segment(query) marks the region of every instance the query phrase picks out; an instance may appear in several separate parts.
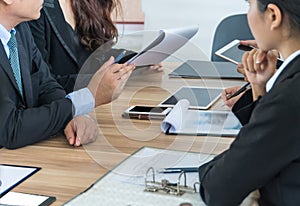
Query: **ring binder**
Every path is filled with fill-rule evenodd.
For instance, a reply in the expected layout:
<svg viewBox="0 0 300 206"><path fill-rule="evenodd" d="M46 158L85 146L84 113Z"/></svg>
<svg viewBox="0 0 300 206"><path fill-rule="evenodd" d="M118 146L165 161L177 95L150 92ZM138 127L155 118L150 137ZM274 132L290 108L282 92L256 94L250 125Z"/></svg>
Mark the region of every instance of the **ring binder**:
<svg viewBox="0 0 300 206"><path fill-rule="evenodd" d="M171 183L169 180L165 179L161 180L161 182L159 182L155 181L155 172L153 167L150 167L146 172L144 177L145 183L145 187L144 191L147 192L161 192L167 194L179 196L183 195L186 192L197 193L196 185L200 184L199 182L195 182L193 186L194 187L191 187L187 186L186 179L186 174L183 170L179 175L176 183ZM185 178L183 178L184 184L182 185L180 184L182 176ZM152 180L148 180L148 176L152 176ZM153 172L150 174L148 173Z"/></svg>
<svg viewBox="0 0 300 206"><path fill-rule="evenodd" d="M164 167L184 167L187 165L201 165L213 158L216 155L211 155L199 153L164 149L149 147L142 147L137 151L126 159L107 174L99 179L88 189L81 194L68 201L64 206L83 205L96 205L100 203L103 205L119 205L172 206L176 205L179 206L205 206L199 194L199 186L194 182L199 182L198 174L192 173L181 174L180 173L166 174L158 173L158 169ZM127 168L134 168L131 171ZM188 187L183 186L188 185Z"/></svg>

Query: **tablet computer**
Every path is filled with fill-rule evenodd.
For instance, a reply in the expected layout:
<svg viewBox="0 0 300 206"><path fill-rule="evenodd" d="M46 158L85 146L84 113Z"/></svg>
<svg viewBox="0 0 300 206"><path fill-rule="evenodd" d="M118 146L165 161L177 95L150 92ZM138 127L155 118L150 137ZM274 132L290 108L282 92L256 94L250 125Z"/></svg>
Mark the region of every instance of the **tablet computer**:
<svg viewBox="0 0 300 206"><path fill-rule="evenodd" d="M240 42L240 40L233 40L233 41L229 43L220 49L215 52L216 55L222 58L235 64L242 62L242 57L245 52L246 51L239 48Z"/></svg>
<svg viewBox="0 0 300 206"><path fill-rule="evenodd" d="M188 60L182 64L169 74L169 77L178 78L178 77L183 78L201 78L232 79L243 79L244 77L243 75L237 72L237 66L234 64L230 62L220 62L204 61L192 60Z"/></svg>
<svg viewBox="0 0 300 206"><path fill-rule="evenodd" d="M216 102L221 95L223 89L218 88L214 88L194 87L185 86L180 88L174 93L160 103L159 106L166 107L174 107L178 101L182 99L186 99L188 100L190 104L189 108L192 109L208 109L212 104Z"/></svg>

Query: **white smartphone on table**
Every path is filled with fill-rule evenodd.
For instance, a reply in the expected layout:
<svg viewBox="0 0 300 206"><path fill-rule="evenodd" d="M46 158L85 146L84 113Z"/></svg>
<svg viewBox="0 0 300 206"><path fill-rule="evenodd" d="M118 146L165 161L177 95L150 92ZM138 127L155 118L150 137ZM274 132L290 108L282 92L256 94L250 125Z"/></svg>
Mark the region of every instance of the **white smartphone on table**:
<svg viewBox="0 0 300 206"><path fill-rule="evenodd" d="M137 119L143 120L158 119L164 119L166 116L171 110L171 108L162 107L156 106L132 106L127 109L126 109L122 115L124 118Z"/></svg>

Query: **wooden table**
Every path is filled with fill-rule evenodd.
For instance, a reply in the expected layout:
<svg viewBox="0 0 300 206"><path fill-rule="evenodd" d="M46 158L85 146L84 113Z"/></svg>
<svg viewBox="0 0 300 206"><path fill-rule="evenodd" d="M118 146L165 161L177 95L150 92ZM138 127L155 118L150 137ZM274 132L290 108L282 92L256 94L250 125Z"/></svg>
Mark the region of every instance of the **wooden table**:
<svg viewBox="0 0 300 206"><path fill-rule="evenodd" d="M76 148L69 146L63 135L59 135L48 140L34 145L15 150L1 149L0 155L1 163L10 164L34 166L41 167L40 171L15 188L13 191L54 196L58 199L52 205L61 205L73 197L86 189L94 182L121 161L133 152L143 146L150 146L162 148L209 153L219 153L227 149L233 139L216 137L200 136L166 135L161 132L160 125L160 121L156 120L149 121L145 120L137 120L125 119L121 117L122 112L131 105L156 105L170 94L180 87L189 85L194 86L219 87L223 88L235 85L243 85L242 81L195 79L169 79L167 74L179 64L173 63L165 63L163 72L150 71L146 69L137 69L129 80L124 91L118 99L112 103L96 108L94 114L97 119L99 126L99 137L96 142L82 147ZM222 102L218 101L211 109L227 109L222 106Z"/></svg>

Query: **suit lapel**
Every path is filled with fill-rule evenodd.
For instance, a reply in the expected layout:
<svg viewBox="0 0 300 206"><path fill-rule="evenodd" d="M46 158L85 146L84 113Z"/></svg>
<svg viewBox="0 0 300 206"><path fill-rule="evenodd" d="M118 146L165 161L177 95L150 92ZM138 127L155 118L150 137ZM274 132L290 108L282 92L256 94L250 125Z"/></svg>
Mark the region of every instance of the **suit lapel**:
<svg viewBox="0 0 300 206"><path fill-rule="evenodd" d="M13 86L20 96L22 99L22 96L20 92L14 76L12 69L7 56L3 46L1 43L0 46L1 44L0 49L0 56L1 62L0 60L0 65L5 72L9 78Z"/></svg>
<svg viewBox="0 0 300 206"><path fill-rule="evenodd" d="M66 21L61 21L62 19L64 20L65 19L59 4L57 0L45 0L44 7L44 11L47 18L48 19L55 34L63 46L69 54L74 61L78 63L73 51L72 50L69 45L72 45L73 43L71 38L73 38L65 31L68 26Z"/></svg>
<svg viewBox="0 0 300 206"><path fill-rule="evenodd" d="M274 86L278 84L291 76L292 76L296 73L300 72L300 55L299 55L294 59L292 60L282 72L279 76L277 80L275 81Z"/></svg>
<svg viewBox="0 0 300 206"><path fill-rule="evenodd" d="M33 100L32 87L30 73L30 66L28 60L27 62L28 58L26 55L26 53L23 45L21 41L18 41L18 51L20 65L21 75L22 77L24 98L27 106L32 106L33 104ZM16 39L18 40L18 38Z"/></svg>

